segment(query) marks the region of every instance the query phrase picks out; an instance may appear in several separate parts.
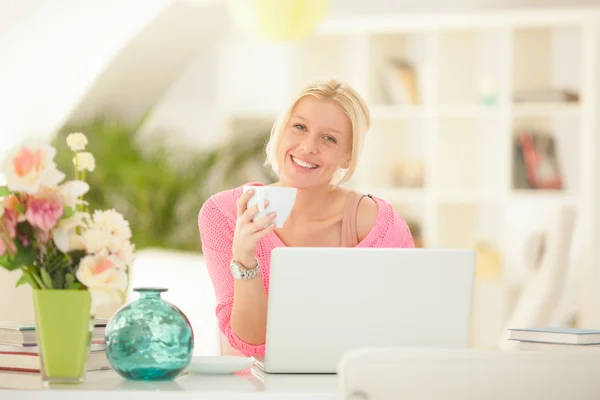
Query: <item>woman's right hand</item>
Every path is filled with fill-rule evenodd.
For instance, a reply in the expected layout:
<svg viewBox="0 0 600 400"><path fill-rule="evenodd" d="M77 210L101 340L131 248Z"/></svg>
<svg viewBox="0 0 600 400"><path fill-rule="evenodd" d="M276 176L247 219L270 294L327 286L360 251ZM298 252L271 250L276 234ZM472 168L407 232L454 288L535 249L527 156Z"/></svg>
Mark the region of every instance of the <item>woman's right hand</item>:
<svg viewBox="0 0 600 400"><path fill-rule="evenodd" d="M275 226L274 220L277 214L273 212L253 223L252 219L258 212L258 204L247 209L247 203L253 195L255 191L251 189L242 194L236 202L237 208L237 218L232 247L232 252L233 260L250 269L255 266L255 250L260 240L265 236L274 230ZM265 201L266 208L269 201Z"/></svg>

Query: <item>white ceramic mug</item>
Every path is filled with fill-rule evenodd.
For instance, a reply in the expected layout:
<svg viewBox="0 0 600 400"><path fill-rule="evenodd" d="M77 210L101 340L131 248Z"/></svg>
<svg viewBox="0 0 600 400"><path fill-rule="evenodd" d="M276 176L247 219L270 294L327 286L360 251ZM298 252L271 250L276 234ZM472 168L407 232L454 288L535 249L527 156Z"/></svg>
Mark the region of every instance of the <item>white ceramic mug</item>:
<svg viewBox="0 0 600 400"><path fill-rule="evenodd" d="M260 220L272 212L277 212L275 221L277 228L282 228L285 222L289 216L294 205L298 189L289 187L261 186L243 186L243 192L253 189L255 193L247 203L247 208L258 205L258 212L254 217L253 221ZM270 204L265 208L264 204L267 199Z"/></svg>

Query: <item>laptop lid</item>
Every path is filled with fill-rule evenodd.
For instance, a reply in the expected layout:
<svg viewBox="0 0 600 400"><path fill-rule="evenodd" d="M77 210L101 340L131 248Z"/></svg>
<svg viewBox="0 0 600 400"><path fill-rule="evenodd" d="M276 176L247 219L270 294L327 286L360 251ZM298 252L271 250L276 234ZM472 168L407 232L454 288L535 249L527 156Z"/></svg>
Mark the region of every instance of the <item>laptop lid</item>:
<svg viewBox="0 0 600 400"><path fill-rule="evenodd" d="M344 351L360 347L385 346L450 348L464 348L468 347L473 284L476 256L473 250L337 248L313 248L283 247L272 250L265 357L262 367L268 373L336 373L339 361Z"/></svg>

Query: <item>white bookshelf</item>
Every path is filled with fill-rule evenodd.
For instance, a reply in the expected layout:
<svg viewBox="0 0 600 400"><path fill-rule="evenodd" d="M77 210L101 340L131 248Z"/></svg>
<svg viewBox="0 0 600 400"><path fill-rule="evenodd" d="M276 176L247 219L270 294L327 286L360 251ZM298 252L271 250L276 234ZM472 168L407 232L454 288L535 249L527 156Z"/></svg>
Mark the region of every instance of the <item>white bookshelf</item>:
<svg viewBox="0 0 600 400"><path fill-rule="evenodd" d="M587 304L581 312L580 323L588 326L600 326L600 282L593 277L600 274L599 258L595 248L600 244L597 223L600 200L597 195L599 171L595 160L600 152L600 143L596 142L600 64L598 60L600 9L538 9L501 12L410 16L356 17L348 20L328 21L317 35L289 46L288 59L280 64L290 68L282 85L294 93L308 81L317 78L336 77L349 82L365 95L372 111L372 125L356 175L349 186L380 196L395 205L407 219L419 221L423 234L424 246L430 248L472 248L480 242L489 243L499 250L505 260L515 260L515 249L510 247L503 219L508 210L522 214L525 220L532 209L548 209L564 203L575 206L579 213L580 250L583 269L589 278L582 289ZM555 138L564 185L562 190L514 189L513 184L513 138L517 129L549 130ZM393 57L408 60L416 67L419 99L418 104L392 104L386 94L382 73L386 60ZM579 93L579 102L514 102L514 94L521 90L565 88ZM392 174L397 162L423 163L423 187L399 187L393 183ZM524 283L521 266L505 261L502 279L510 287ZM479 344L493 344L494 338L488 333Z"/></svg>

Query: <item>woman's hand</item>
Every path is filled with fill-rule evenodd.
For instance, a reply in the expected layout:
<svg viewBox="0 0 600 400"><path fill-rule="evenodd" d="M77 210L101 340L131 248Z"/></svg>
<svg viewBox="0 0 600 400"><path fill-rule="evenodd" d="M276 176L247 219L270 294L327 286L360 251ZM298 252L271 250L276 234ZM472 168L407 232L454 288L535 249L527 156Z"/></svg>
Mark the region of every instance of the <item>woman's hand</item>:
<svg viewBox="0 0 600 400"><path fill-rule="evenodd" d="M258 204L247 209L247 204L255 191L252 188L241 195L236 202L237 208L237 218L232 247L232 252L233 260L250 269L255 266L255 250L260 240L265 236L274 230L275 226L274 220L276 216L275 212L269 214L265 217L253 222L252 219L258 212ZM266 208L269 201L265 201Z"/></svg>

